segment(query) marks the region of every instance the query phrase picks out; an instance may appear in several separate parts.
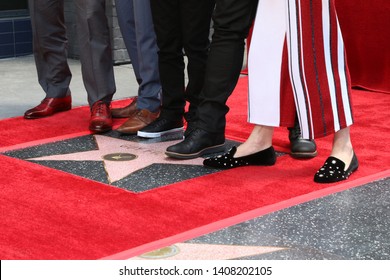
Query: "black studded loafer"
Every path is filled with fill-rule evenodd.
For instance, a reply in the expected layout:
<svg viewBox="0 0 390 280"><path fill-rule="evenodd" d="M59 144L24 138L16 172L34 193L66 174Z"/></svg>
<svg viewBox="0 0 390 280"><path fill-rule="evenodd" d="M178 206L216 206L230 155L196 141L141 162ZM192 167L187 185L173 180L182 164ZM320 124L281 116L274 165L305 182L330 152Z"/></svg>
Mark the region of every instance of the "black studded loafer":
<svg viewBox="0 0 390 280"><path fill-rule="evenodd" d="M228 153L211 158L205 159L203 162L203 166L221 169L229 169L237 167L253 165L262 166L267 166L274 165L276 161L276 154L274 149L271 145L271 147L253 154L241 157L234 158L234 154L236 153L237 149L234 145Z"/></svg>
<svg viewBox="0 0 390 280"><path fill-rule="evenodd" d="M351 174L358 169L359 164L356 156L354 152L352 160L347 170L345 170L345 163L339 159L331 156L326 160L324 164L317 172L314 177L314 181L318 183L332 183L348 179Z"/></svg>

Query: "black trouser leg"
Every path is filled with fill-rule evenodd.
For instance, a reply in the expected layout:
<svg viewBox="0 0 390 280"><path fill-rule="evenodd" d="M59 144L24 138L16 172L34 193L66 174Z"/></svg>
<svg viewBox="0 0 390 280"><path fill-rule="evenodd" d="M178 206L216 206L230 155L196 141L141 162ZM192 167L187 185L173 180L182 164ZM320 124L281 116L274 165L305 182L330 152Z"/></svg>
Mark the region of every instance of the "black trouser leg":
<svg viewBox="0 0 390 280"><path fill-rule="evenodd" d="M226 105L227 100L236 85L242 67L245 41L254 18L257 8L258 0L217 0L215 13L213 18L214 22L214 32L207 64L205 81L203 90L201 95L202 101L198 107L199 121L197 126L209 132L218 133L224 133L226 124L225 116L229 109Z"/></svg>
<svg viewBox="0 0 390 280"><path fill-rule="evenodd" d="M162 88L162 107L161 116L171 120L176 120L183 117L186 98L193 105L198 102L197 97L200 93L203 83L209 43L208 39L211 16L214 2L209 0L151 0L152 14L157 38L157 42L159 49L159 65L160 77ZM188 72L189 82L186 88L185 82L183 48L188 58Z"/></svg>

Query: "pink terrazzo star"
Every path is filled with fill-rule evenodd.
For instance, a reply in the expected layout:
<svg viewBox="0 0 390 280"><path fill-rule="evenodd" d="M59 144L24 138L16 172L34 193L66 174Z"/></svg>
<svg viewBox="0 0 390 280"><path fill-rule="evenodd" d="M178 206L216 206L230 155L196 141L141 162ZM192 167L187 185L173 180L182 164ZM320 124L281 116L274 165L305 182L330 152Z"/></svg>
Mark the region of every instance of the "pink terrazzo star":
<svg viewBox="0 0 390 280"><path fill-rule="evenodd" d="M173 254L167 254L165 257L163 253L158 252L160 251L164 252L164 248L136 257L130 259L132 260L158 259L171 260L225 260L234 259L256 255L260 255L288 249L282 247L260 246L248 246L228 245L204 244L178 243L180 244L173 245L177 248Z"/></svg>
<svg viewBox="0 0 390 280"><path fill-rule="evenodd" d="M154 163L167 164L198 165L202 165L203 159L199 158L188 160L177 160L170 158L165 155L165 151L167 147L178 142L179 141L171 141L148 144L140 142L133 142L100 135L94 135L98 148L97 150L57 155L47 156L35 158L29 158L29 160L42 161L103 161L109 183L115 182L138 170L142 169ZM137 156L135 159L128 161L120 161L121 155L122 153L126 158L129 154ZM119 154L112 160L103 159L103 157L112 154ZM114 160L118 158L118 162Z"/></svg>

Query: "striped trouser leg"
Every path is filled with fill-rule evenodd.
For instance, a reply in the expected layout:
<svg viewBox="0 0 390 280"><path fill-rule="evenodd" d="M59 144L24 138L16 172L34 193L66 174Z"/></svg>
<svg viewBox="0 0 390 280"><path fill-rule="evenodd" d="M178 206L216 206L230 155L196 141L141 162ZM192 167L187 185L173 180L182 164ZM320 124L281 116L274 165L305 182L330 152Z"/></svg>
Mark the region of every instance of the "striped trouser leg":
<svg viewBox="0 0 390 280"><path fill-rule="evenodd" d="M249 121L258 124L274 126L279 126L283 109L280 105L284 89L281 78L283 74L282 65L287 62L292 91L294 95L295 105L304 138L313 138L323 136L333 133L353 123L350 99L350 81L343 42L333 0L260 0L251 43L251 50L249 56ZM287 56L282 56L285 42L287 46Z"/></svg>

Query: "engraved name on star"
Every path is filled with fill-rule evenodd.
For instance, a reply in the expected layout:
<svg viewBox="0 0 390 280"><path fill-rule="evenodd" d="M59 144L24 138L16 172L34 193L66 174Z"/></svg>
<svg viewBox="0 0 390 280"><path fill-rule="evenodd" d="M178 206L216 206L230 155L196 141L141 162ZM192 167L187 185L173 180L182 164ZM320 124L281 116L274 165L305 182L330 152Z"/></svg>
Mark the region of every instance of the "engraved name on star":
<svg viewBox="0 0 390 280"><path fill-rule="evenodd" d="M35 158L30 158L27 160L42 161L103 161L109 183L112 183L122 179L136 171L144 168L152 164L169 164L192 165L202 165L203 158L198 158L187 160L177 160L166 156L165 151L167 147L176 143L177 141L171 141L152 143L135 142L123 140L101 135L94 135L94 136L98 149L94 150L67 154L54 155Z"/></svg>

